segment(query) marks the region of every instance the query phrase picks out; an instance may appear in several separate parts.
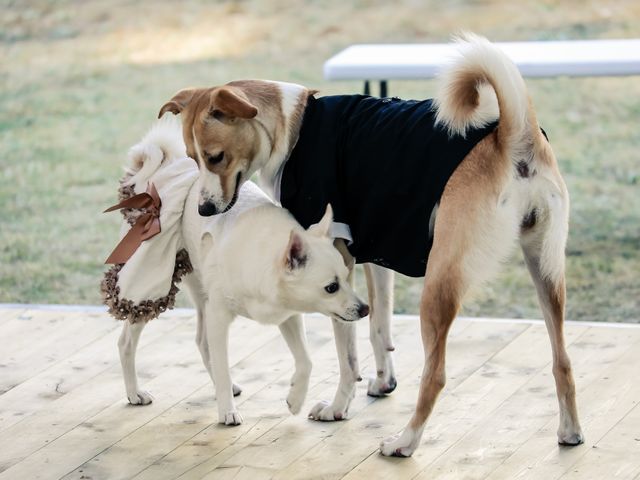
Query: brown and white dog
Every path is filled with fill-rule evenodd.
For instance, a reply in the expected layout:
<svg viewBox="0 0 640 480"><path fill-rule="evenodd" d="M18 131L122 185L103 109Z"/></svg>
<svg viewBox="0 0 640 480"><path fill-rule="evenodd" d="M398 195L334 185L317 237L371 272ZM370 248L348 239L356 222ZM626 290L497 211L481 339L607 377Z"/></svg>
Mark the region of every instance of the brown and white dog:
<svg viewBox="0 0 640 480"><path fill-rule="evenodd" d="M445 382L445 351L447 334L466 292L489 278L519 242L534 282L551 341L554 373L560 412L559 443L573 446L584 442L576 407L574 380L563 337L565 293L564 254L568 226L569 196L551 148L540 129L523 80L516 66L500 50L482 38L469 35L460 41L461 56L441 75L441 89L436 99L438 121L453 134L464 134L468 129L486 124L499 117L499 125L472 149L449 179L432 218L433 244L429 256L420 308L421 328L425 354L425 364L415 413L403 431L382 441L381 452L385 455L410 456L418 446L427 419ZM199 209L201 215L210 215L233 208L239 185L258 171L262 187L274 196L274 185L298 139L307 99L314 93L302 86L285 83L253 80L232 82L219 87L183 89L161 108L160 117L167 111L182 115L183 132L189 155L199 161L201 186ZM395 389L390 328L393 278L391 272L372 264L365 264L371 307L371 338L379 376L369 384L370 395L382 395ZM313 410L311 417L324 420L344 419L359 375L353 324L334 322L341 371L340 388L333 403ZM344 243L337 239L336 245L351 268L354 263ZM430 220L418 217L415 222Z"/></svg>

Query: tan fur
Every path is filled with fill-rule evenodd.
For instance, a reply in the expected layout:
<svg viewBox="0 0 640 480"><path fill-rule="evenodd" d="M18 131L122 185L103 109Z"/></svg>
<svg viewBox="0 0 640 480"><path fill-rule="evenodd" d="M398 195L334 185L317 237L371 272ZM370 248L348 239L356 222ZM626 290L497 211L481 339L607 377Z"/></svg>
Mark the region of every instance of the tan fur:
<svg viewBox="0 0 640 480"><path fill-rule="evenodd" d="M219 176L224 199L229 201L237 189L236 177L239 170L248 170L251 162L260 148L258 130L261 126L243 120L254 118L263 105L278 105L280 100L277 88L264 82L238 81L219 87L186 89L180 91L160 109L159 118L168 111L182 115L183 134L189 156L197 160L200 167L208 170ZM208 162L208 157L214 157L224 151L224 161L213 165ZM274 121L280 129L284 128L284 122L281 115L276 112Z"/></svg>

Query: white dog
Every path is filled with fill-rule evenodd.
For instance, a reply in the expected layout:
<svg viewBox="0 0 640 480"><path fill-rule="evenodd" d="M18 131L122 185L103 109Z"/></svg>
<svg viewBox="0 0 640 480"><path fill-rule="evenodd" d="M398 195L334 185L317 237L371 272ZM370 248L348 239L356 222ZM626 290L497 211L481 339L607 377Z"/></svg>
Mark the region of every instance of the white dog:
<svg viewBox="0 0 640 480"><path fill-rule="evenodd" d="M290 411L296 415L300 410L307 392L312 363L308 354L302 312L319 312L343 322L351 322L369 314L369 308L355 293L347 280L348 269L328 234L333 219L330 205L317 224L304 230L287 211L274 205L251 181L244 184L238 195L236 207L227 214L205 218L197 214L201 186L196 182L190 190L185 204L181 227L183 245L189 255L193 270L184 280L197 311L197 343L204 363L216 387L219 422L228 425L240 425L242 421L232 398L242 390L231 381L227 351L229 327L236 316L241 315L265 324L277 325L294 357L295 369L287 402ZM174 155L186 156L184 144L172 125L161 122L142 142L132 149L134 167L149 177L149 165L157 165ZM119 345L127 396L131 404L147 404L152 401L151 396L139 388L135 368L135 350L145 322L125 322ZM325 408L321 402L314 410Z"/></svg>

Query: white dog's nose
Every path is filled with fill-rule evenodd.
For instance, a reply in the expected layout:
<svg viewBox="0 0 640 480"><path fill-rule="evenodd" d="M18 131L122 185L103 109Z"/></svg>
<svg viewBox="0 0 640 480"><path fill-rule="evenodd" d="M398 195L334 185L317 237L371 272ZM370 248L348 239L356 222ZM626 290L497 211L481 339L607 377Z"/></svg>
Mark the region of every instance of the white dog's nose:
<svg viewBox="0 0 640 480"><path fill-rule="evenodd" d="M370 310L368 305L364 304L360 304L358 308L357 312L360 318L363 318L369 315Z"/></svg>

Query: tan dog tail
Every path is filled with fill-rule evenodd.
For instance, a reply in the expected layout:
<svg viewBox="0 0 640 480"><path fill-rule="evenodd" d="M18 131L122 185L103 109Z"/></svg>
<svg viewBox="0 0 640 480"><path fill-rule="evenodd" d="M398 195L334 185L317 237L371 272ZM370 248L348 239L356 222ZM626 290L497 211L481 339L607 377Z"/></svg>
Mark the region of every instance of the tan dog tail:
<svg viewBox="0 0 640 480"><path fill-rule="evenodd" d="M538 127L533 110L529 108L529 98L524 81L516 65L497 47L484 38L467 32L457 38L460 56L440 74L440 84L439 93L435 100L437 108L437 122L444 125L450 133L464 136L468 129L482 127L499 118L498 135L499 148L510 153L520 146L531 145L526 140L530 135L530 126Z"/></svg>

